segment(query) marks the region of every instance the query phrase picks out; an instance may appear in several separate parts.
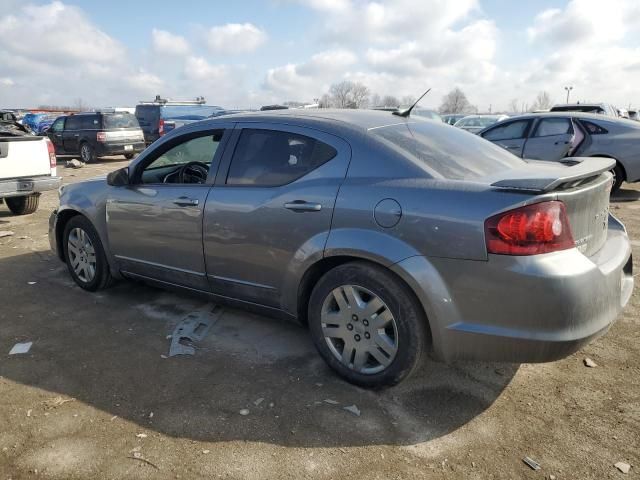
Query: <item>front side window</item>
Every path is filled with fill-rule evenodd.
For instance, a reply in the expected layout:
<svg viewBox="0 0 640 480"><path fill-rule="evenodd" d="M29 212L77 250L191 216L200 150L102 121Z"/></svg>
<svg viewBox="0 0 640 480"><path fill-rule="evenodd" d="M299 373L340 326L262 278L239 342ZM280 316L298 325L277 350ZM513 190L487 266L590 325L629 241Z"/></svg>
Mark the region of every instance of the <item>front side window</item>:
<svg viewBox="0 0 640 480"><path fill-rule="evenodd" d="M51 129L53 132L58 133L63 131L64 125L64 120L63 118L59 118L52 124Z"/></svg>
<svg viewBox="0 0 640 480"><path fill-rule="evenodd" d="M205 183L214 158L225 131L221 130L202 136L192 137L172 146L154 159L143 170L141 176L142 183Z"/></svg>
<svg viewBox="0 0 640 480"><path fill-rule="evenodd" d="M567 118L547 118L540 121L536 130L535 137L553 136L567 134L573 134L573 129L571 121Z"/></svg>
<svg viewBox="0 0 640 480"><path fill-rule="evenodd" d="M493 141L508 140L525 138L527 129L529 122L528 120L519 120L500 125L484 133L483 137L488 140Z"/></svg>
<svg viewBox="0 0 640 480"><path fill-rule="evenodd" d="M337 153L336 149L329 145L313 138L293 133L282 131L254 129L244 129L241 134L235 151L232 160L226 183L230 185L265 186L269 187L285 185L298 179L335 157Z"/></svg>

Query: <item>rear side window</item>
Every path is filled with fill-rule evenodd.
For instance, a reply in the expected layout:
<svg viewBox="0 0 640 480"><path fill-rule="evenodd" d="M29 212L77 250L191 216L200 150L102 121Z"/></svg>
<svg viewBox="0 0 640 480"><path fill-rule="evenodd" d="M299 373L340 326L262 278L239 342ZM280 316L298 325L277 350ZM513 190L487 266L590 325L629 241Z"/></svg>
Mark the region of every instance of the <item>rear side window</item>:
<svg viewBox="0 0 640 480"><path fill-rule="evenodd" d="M114 114L103 115L103 124L105 129L132 128L139 128L138 122L135 116L129 113L116 113Z"/></svg>
<svg viewBox="0 0 640 480"><path fill-rule="evenodd" d="M278 186L287 184L305 175L336 156L337 152L333 147L310 137L282 131L255 129L244 129L241 134L235 151L232 160L226 184L231 185L264 186Z"/></svg>
<svg viewBox="0 0 640 480"><path fill-rule="evenodd" d="M567 118L548 118L540 121L538 125L534 136L537 137L553 136L573 133L573 129L571 121Z"/></svg>
<svg viewBox="0 0 640 480"><path fill-rule="evenodd" d="M158 123L160 114L160 107L151 105L140 105L136 107L135 115L141 125L149 125L154 122Z"/></svg>
<svg viewBox="0 0 640 480"><path fill-rule="evenodd" d="M95 130L100 128L99 116L95 115L87 115L81 117L81 124L80 128L88 130Z"/></svg>
<svg viewBox="0 0 640 480"><path fill-rule="evenodd" d="M608 131L604 128L594 123L588 121L580 120L580 122L591 135L604 134L608 133Z"/></svg>
<svg viewBox="0 0 640 480"><path fill-rule="evenodd" d="M448 179L459 180L473 179L515 168L521 167L526 163L521 159L490 142L462 130L446 127L433 122L421 122L417 123L405 123L377 128L370 130L372 134L394 150L408 159L431 175L436 174Z"/></svg>
<svg viewBox="0 0 640 480"><path fill-rule="evenodd" d="M69 116L66 121L65 128L68 130L77 130L81 128L81 118L78 116Z"/></svg>
<svg viewBox="0 0 640 480"><path fill-rule="evenodd" d="M529 120L519 120L500 125L484 133L483 137L486 139L491 141L508 140L525 138L529 124Z"/></svg>

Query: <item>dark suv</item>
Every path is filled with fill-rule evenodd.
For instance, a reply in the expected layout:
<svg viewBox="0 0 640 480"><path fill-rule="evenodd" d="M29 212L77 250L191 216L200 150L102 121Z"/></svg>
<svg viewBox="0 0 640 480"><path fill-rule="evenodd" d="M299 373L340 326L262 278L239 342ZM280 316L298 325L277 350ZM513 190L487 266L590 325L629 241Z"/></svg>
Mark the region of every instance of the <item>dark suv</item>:
<svg viewBox="0 0 640 480"><path fill-rule="evenodd" d="M172 102L158 98L154 101L150 102L143 102L136 106L135 115L144 133L144 138L147 146L170 131L183 125L197 121L217 116L225 111L222 107L216 106L204 105L201 101L181 102Z"/></svg>
<svg viewBox="0 0 640 480"><path fill-rule="evenodd" d="M92 112L59 117L54 121L47 133L54 145L56 155L79 155L84 162L91 162L100 157L115 155L124 155L128 160L145 148L144 137L137 120L133 114L125 112Z"/></svg>

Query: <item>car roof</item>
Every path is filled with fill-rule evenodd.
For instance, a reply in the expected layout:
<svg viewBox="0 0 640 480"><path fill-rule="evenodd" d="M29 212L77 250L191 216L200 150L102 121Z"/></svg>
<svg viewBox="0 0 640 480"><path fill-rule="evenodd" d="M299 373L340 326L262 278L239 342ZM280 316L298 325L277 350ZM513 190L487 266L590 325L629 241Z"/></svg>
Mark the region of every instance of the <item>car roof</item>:
<svg viewBox="0 0 640 480"><path fill-rule="evenodd" d="M347 128L361 133L365 133L370 130L393 125L427 121L422 118L406 118L395 115L390 112L384 111L357 109L289 109L258 112L249 112L232 114L201 121L213 124L231 122L250 122L283 123L302 126L315 127L322 127L326 131L332 131L339 132Z"/></svg>

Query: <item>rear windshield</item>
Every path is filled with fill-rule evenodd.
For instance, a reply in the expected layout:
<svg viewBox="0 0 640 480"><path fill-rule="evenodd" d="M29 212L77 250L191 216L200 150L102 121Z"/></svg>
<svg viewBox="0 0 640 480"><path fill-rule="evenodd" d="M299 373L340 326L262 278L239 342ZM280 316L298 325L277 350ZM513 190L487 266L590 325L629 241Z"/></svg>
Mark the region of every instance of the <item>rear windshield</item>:
<svg viewBox="0 0 640 480"><path fill-rule="evenodd" d="M127 113L117 113L113 114L103 115L103 128L107 129L112 128L140 128L138 122L136 118L133 114Z"/></svg>
<svg viewBox="0 0 640 480"><path fill-rule="evenodd" d="M468 132L432 122L420 121L382 127L370 130L370 132L380 139L387 145L411 160L431 174L435 173L447 179L460 180L469 180L511 169L522 167L524 161L490 142Z"/></svg>
<svg viewBox="0 0 640 480"><path fill-rule="evenodd" d="M182 120L191 120L195 121L205 119L223 110L222 108L217 106L197 105L173 105L169 106L161 106L161 118L165 119Z"/></svg>

